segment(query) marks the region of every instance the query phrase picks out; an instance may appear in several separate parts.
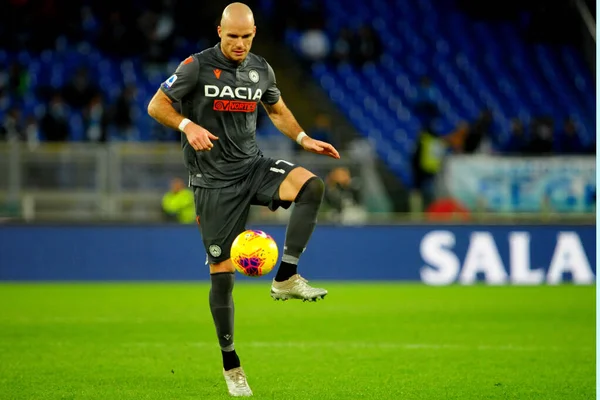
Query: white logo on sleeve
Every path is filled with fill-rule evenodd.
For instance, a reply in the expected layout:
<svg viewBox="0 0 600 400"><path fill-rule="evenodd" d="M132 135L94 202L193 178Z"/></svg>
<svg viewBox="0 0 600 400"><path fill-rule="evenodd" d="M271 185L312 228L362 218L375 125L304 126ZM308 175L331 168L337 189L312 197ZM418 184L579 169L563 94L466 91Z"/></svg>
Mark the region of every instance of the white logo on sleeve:
<svg viewBox="0 0 600 400"><path fill-rule="evenodd" d="M274 163L277 165L281 163L284 163L290 166L294 166L294 164L289 162L285 160L280 160L282 159L278 160Z"/></svg>
<svg viewBox="0 0 600 400"><path fill-rule="evenodd" d="M169 88L171 88L171 87L176 80L177 80L177 76L174 74L165 81L165 86Z"/></svg>
<svg viewBox="0 0 600 400"><path fill-rule="evenodd" d="M257 83L259 80L259 75L257 71L255 70L250 70L249 73L249 78L252 82Z"/></svg>

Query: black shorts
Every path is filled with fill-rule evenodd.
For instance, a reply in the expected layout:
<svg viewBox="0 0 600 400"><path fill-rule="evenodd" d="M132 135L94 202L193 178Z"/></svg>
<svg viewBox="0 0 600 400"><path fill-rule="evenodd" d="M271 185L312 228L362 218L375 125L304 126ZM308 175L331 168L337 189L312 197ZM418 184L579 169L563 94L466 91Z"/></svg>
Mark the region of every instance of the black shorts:
<svg viewBox="0 0 600 400"><path fill-rule="evenodd" d="M278 191L280 185L291 171L298 166L284 160L277 160L264 157L259 159L250 167L251 171L245 179L231 186L216 189L199 187L194 187L195 202L199 225L209 264L219 263L230 258L230 248L237 235L245 230L251 204L265 206L274 212L278 207L289 208L292 202L279 200Z"/></svg>

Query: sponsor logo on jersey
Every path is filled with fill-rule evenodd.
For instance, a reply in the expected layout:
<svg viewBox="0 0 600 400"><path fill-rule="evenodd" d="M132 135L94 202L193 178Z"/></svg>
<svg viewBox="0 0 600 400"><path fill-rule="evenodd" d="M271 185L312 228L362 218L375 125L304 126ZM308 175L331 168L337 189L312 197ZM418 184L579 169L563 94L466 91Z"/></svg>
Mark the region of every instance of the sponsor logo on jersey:
<svg viewBox="0 0 600 400"><path fill-rule="evenodd" d="M177 76L174 74L166 80L163 84L163 86L167 88L171 88L171 87L176 80L177 80Z"/></svg>
<svg viewBox="0 0 600 400"><path fill-rule="evenodd" d="M252 101L228 100L214 100L213 106L213 110L218 111L241 112L255 112L257 103Z"/></svg>
<svg viewBox="0 0 600 400"><path fill-rule="evenodd" d="M183 62L184 65L188 64L192 62L193 62L194 58L191 56L190 56L186 58Z"/></svg>
<svg viewBox="0 0 600 400"><path fill-rule="evenodd" d="M244 87L239 87L233 88L227 85L226 85L221 88L215 85L204 85L204 93L206 97L217 98L227 98L245 100L260 100L262 96L262 90L260 89L253 90L252 88Z"/></svg>

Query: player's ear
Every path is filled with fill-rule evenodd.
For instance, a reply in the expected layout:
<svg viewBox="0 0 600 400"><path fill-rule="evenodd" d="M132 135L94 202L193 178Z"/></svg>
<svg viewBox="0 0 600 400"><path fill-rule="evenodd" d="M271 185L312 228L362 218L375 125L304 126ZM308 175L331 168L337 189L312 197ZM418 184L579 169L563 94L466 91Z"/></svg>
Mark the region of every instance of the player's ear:
<svg viewBox="0 0 600 400"><path fill-rule="evenodd" d="M221 38L221 34L222 30L220 24L217 28L217 30L219 38Z"/></svg>
<svg viewBox="0 0 600 400"><path fill-rule="evenodd" d="M256 35L256 32L257 30L255 25L253 28L253 35Z"/></svg>

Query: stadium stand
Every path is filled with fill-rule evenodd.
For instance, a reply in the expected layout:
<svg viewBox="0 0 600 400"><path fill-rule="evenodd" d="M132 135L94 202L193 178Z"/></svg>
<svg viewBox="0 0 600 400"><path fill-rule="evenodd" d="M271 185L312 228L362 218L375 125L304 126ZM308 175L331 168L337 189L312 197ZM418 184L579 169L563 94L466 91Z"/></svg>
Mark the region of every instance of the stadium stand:
<svg viewBox="0 0 600 400"><path fill-rule="evenodd" d="M558 128L567 117L573 118L580 139L587 146L595 140L595 109L594 80L580 53L573 46L544 44L523 40L514 21L476 21L458 9L453 1L420 0L412 2L377 0L366 2L355 0L324 0L324 30L331 44L343 28L357 29L368 22L380 40L382 53L374 60L359 63L318 61L311 64L311 73L361 133L372 140L378 154L403 182L411 181L410 155L422 125L414 105L423 100L422 76L434 83L424 95L438 107L439 115L432 128L443 134L451 132L463 121L474 121L486 108L493 111L493 143L500 151L510 138L511 121L517 117L527 126L538 116L550 116ZM184 55L197 51L196 46L211 44L206 39L194 42L181 38L184 33L174 29L174 35L178 33L177 46L162 48L168 55L148 63L147 54L112 54L93 40L73 40L63 37L42 49L21 49L8 47L0 52L0 65L7 67L0 71L0 120L19 110L19 118L41 121L48 110L51 93L62 93L73 77L87 74L91 92L100 92L105 115L102 123L107 132L93 140L176 140L176 135L158 128L145 113L146 104L164 77L164 71L172 70ZM68 139L74 141L90 140L86 115L88 105L68 107L68 101L63 111L69 127ZM114 106L119 101L126 102L131 131L125 136L115 120ZM80 31L91 36L110 20L93 19L93 12L88 19L82 19ZM302 30L287 28L285 36L287 43L301 52ZM273 2L262 1L262 8L273 8ZM47 139L46 133L39 129L39 140ZM128 95L122 96L127 87L135 87Z"/></svg>
<svg viewBox="0 0 600 400"><path fill-rule="evenodd" d="M515 21L492 21L474 20L451 1L420 0L413 2L375 0L368 2L356 1L326 0L327 20L324 29L331 43L335 43L339 33L345 28L353 31L370 21L384 48L381 55L375 62L359 63L349 61L337 62L328 60L312 63L312 73L329 95L363 134L372 140L380 157L405 181L410 181L409 156L421 126L415 106L420 100L419 82L424 75L435 83L428 94L439 110L441 116L435 120L435 129L443 135L451 132L463 121L474 121L484 109L493 110L493 141L498 151L508 142L512 118L518 118L527 126L538 116L549 116L554 120L558 136L563 121L569 117L574 121L582 142L588 146L595 138L595 109L594 80L579 51L573 46L548 44L524 40ZM287 43L299 51L303 31L288 29L286 36Z"/></svg>

